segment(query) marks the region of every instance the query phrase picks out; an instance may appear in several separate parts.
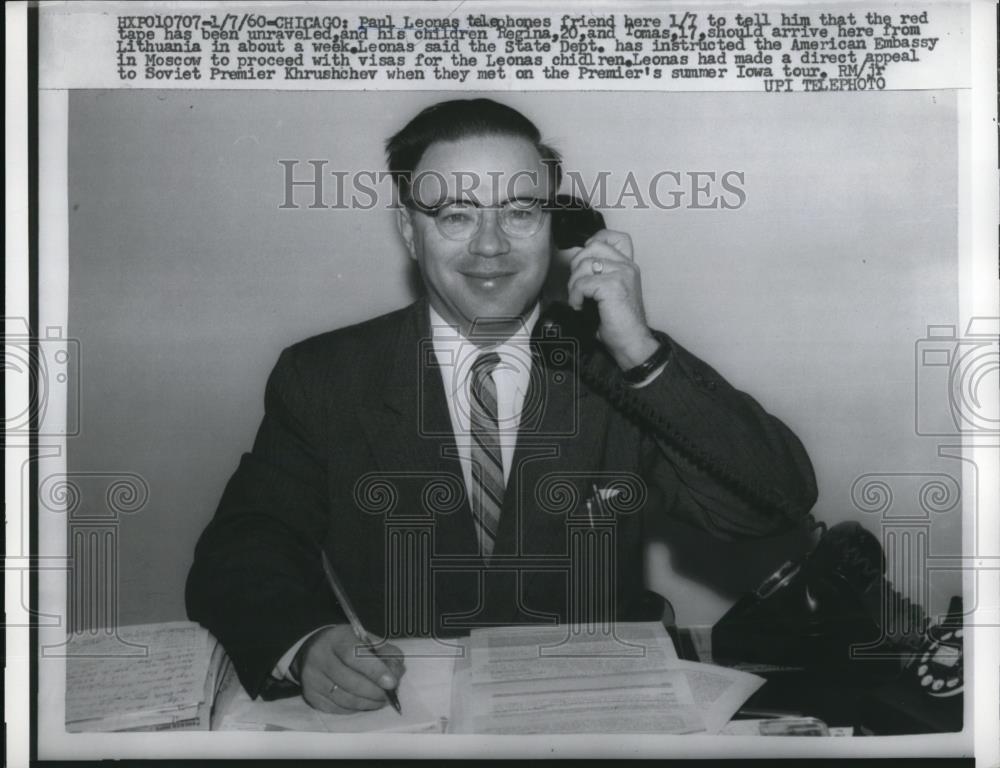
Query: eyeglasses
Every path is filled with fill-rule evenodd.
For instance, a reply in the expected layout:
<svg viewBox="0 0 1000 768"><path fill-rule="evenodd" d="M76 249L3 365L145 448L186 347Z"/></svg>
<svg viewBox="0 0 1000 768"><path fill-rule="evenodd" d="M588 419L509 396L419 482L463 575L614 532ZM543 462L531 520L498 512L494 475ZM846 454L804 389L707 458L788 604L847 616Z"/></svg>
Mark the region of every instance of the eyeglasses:
<svg viewBox="0 0 1000 768"><path fill-rule="evenodd" d="M473 201L446 201L434 206L423 206L411 200L407 202L407 207L433 218L441 235L447 239L459 241L469 240L479 232L482 222L483 210L487 208L497 209L499 226L508 235L514 238L525 238L533 236L540 230L549 212L547 201L536 198L511 198L499 205L485 206Z"/></svg>

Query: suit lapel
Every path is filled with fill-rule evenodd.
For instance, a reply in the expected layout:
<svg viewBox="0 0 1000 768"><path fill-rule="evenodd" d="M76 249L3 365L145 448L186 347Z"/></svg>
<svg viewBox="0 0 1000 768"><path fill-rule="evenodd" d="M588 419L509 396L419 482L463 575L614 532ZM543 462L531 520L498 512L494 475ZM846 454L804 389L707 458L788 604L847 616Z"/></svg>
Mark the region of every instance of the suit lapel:
<svg viewBox="0 0 1000 768"><path fill-rule="evenodd" d="M476 534L468 509L467 496L460 464L456 457L455 442L440 372L433 348L426 300L422 299L414 303L404 320L394 349L387 354L386 371L382 387L373 387L371 399L359 410L359 418L380 472L390 479L396 478L395 486L401 491L399 505L406 504L410 514L415 510L423 510L435 518L435 554L470 554L477 550ZM442 478L461 495L460 503L444 509L427 509L425 491L434 478Z"/></svg>

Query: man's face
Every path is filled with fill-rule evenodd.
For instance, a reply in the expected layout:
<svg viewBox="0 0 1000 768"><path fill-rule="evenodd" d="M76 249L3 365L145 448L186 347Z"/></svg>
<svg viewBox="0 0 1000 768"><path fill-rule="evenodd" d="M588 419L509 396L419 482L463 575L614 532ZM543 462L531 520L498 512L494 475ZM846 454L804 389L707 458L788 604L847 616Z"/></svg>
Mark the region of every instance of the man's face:
<svg viewBox="0 0 1000 768"><path fill-rule="evenodd" d="M552 247L549 216L545 213L539 231L526 237L514 237L501 227L499 209L487 207L480 211L480 227L469 238L456 240L444 236L431 214L407 209L400 213L399 227L410 254L417 262L433 308L446 320L467 333L474 321L519 317L529 312L537 300L549 269ZM432 206L444 200L474 201L484 206L499 206L509 199L536 198L546 200L550 195L548 174L535 147L525 139L503 136L484 136L431 144L414 171L414 196L423 206Z"/></svg>

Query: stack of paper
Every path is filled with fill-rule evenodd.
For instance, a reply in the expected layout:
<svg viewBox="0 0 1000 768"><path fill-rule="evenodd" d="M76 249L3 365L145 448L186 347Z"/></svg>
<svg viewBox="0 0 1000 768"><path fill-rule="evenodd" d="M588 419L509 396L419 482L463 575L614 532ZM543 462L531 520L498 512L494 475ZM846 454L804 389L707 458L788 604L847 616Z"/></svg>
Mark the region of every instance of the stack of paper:
<svg viewBox="0 0 1000 768"><path fill-rule="evenodd" d="M67 645L66 686L66 728L70 732L183 729L208 729L210 711L225 659L221 646L205 629L189 621L120 627L117 633L75 634Z"/></svg>
<svg viewBox="0 0 1000 768"><path fill-rule="evenodd" d="M718 732L746 700L765 681L757 676L704 664L679 660L671 639L660 623L620 623L603 631L589 631L579 627L515 627L472 631L468 641L469 656L458 665L455 676L450 732L473 734L635 733L665 733Z"/></svg>

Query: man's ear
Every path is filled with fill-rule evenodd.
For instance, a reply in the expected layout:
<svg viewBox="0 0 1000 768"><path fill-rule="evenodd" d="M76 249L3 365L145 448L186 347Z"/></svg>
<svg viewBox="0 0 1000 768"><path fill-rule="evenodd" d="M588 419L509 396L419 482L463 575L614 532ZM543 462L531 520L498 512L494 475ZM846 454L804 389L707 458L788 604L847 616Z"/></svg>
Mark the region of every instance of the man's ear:
<svg viewBox="0 0 1000 768"><path fill-rule="evenodd" d="M396 219L397 227L410 256L415 261L417 257L415 245L415 237L414 228L411 211L404 206L400 206L397 210L396 215Z"/></svg>

